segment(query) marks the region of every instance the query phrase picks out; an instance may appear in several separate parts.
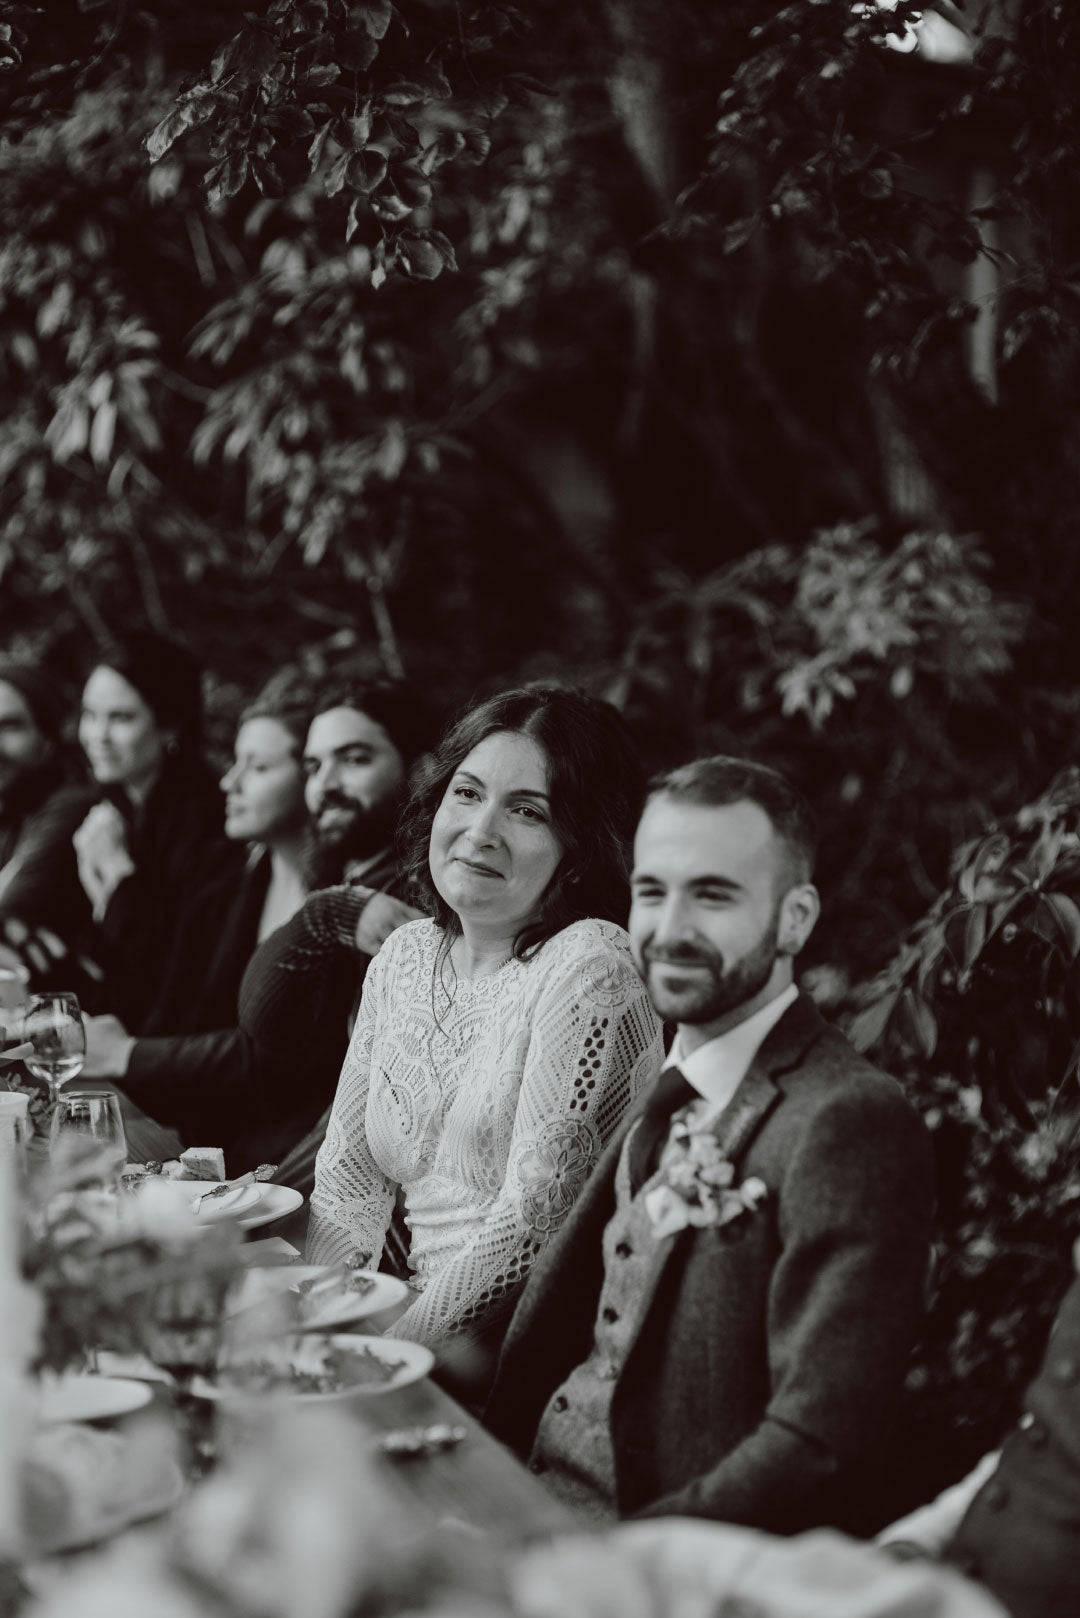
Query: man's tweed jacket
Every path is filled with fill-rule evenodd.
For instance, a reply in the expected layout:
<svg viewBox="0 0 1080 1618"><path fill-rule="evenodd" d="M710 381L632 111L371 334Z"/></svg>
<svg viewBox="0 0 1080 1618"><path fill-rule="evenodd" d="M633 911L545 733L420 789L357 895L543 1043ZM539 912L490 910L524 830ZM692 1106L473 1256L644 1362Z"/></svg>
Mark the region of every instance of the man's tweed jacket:
<svg viewBox="0 0 1080 1618"><path fill-rule="evenodd" d="M769 1189L763 1204L725 1229L691 1227L669 1238L636 1337L614 1389L611 1417L619 1513L701 1515L786 1533L825 1523L868 1530L878 1466L884 1462L923 1299L933 1202L933 1167L928 1133L896 1083L866 1063L803 995L772 1030L715 1129L737 1169L736 1182L758 1175ZM549 1396L589 1353L603 1271L601 1236L614 1208L614 1173L626 1133L649 1100L645 1096L613 1139L559 1233L536 1265L514 1315L485 1414L489 1429L526 1458Z"/></svg>

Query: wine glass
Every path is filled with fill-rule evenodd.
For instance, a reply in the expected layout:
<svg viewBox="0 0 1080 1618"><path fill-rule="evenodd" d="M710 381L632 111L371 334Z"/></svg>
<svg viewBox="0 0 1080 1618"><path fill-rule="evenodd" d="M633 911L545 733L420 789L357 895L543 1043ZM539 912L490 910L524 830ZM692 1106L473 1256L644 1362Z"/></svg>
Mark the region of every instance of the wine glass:
<svg viewBox="0 0 1080 1618"><path fill-rule="evenodd" d="M225 1332L227 1298L234 1279L235 1259L226 1249L214 1254L212 1239L186 1262L177 1259L173 1275L162 1281L151 1294L149 1314L143 1323L144 1347L151 1360L171 1375L175 1384L174 1403L184 1437L190 1473L202 1477L215 1460L214 1405L199 1395L199 1379L216 1380L219 1349Z"/></svg>
<svg viewBox="0 0 1080 1618"><path fill-rule="evenodd" d="M54 1170L71 1189L116 1191L127 1159L126 1139L118 1095L111 1093L72 1091L59 1096L53 1114L50 1132L50 1155Z"/></svg>
<svg viewBox="0 0 1080 1618"><path fill-rule="evenodd" d="M23 1038L33 1044L33 1052L24 1059L29 1073L48 1083L51 1104L56 1105L63 1084L81 1073L86 1053L86 1039L78 999L74 993L54 992L32 995L22 1026Z"/></svg>

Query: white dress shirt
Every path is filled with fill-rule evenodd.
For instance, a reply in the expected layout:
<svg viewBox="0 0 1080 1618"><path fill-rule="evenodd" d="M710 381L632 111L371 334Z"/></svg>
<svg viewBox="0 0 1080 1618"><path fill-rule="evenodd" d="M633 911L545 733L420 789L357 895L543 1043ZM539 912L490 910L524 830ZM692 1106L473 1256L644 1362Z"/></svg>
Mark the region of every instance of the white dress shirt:
<svg viewBox="0 0 1080 1618"><path fill-rule="evenodd" d="M681 1029L677 1034L663 1067L677 1066L687 1081L708 1103L707 1113L719 1113L729 1103L768 1034L798 997L799 990L794 983L758 1011L725 1032L688 1054L683 1054Z"/></svg>

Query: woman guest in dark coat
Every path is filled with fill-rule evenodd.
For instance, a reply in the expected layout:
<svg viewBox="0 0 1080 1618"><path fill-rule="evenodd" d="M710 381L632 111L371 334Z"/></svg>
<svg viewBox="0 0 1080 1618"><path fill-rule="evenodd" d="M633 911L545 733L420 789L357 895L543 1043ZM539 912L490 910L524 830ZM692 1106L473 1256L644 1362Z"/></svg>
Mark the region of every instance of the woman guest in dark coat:
<svg viewBox="0 0 1080 1618"><path fill-rule="evenodd" d="M234 1024L239 983L256 946L293 916L307 897L311 842L304 796L303 746L310 717L310 687L289 671L276 675L239 717L233 761L218 783L225 805L225 833L230 842L246 846L246 861L240 872L232 867L194 894L179 918L175 943L159 993L142 1022L141 1036L200 1033Z"/></svg>
<svg viewBox="0 0 1080 1618"><path fill-rule="evenodd" d="M96 997L90 984L78 983L85 997L120 1011L129 1027L139 1027L157 998L163 973L173 951L177 923L191 898L240 860L224 836L221 795L201 752L200 674L190 654L176 644L151 634L134 634L112 643L96 660L83 691L79 738L93 775L94 787L58 795L37 827L35 844L3 897L2 915L31 928L46 928L59 939L65 956L57 969L66 987L76 987L69 964L72 956L90 956L104 971L105 987ZM72 837L71 822L75 806L83 810Z"/></svg>
<svg viewBox="0 0 1080 1618"><path fill-rule="evenodd" d="M240 718L233 762L219 783L225 796L227 836L250 845L246 869L205 888L183 914L162 988L136 1039L115 1015L88 1018L85 1077L118 1079L127 1097L159 1121L177 1127L188 1142L231 1145L233 1120L226 1095L246 1074L254 1055L236 1023L239 983L256 946L293 917L306 896L309 855L302 755L309 720L310 690L291 675L276 676Z"/></svg>

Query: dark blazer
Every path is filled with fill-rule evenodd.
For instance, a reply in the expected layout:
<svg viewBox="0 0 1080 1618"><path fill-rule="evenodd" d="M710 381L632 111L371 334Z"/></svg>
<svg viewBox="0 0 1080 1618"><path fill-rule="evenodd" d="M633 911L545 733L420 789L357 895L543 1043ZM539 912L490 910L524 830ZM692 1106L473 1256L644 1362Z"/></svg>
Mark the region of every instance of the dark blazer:
<svg viewBox="0 0 1080 1618"><path fill-rule="evenodd" d="M1044 1363L1026 1395L1024 1415L1004 1446L997 1470L975 1497L947 1554L949 1560L990 1589L1015 1618L1075 1618L1080 1612L1080 1278L1072 1283L1055 1321Z"/></svg>
<svg viewBox="0 0 1080 1618"><path fill-rule="evenodd" d="M250 869L230 922L223 920L220 949L228 964L230 1010L215 1023L177 1037L138 1038L121 1088L144 1112L176 1128L187 1144L222 1144L230 1172L239 1173L266 1161L279 1162L313 1130L331 1104L349 1036L349 1014L359 995L369 958L357 951L350 938L372 888L395 888L399 868L390 857L364 873L362 888L330 888L311 895L297 914L255 948L254 937L267 878L263 866ZM243 960L243 939L248 928L251 946ZM310 1154L313 1161L326 1121Z"/></svg>
<svg viewBox="0 0 1080 1618"><path fill-rule="evenodd" d="M716 1129L742 1180L757 1175L769 1189L763 1204L725 1229L692 1227L670 1238L640 1328L614 1389L611 1415L619 1514L677 1514L703 1516L789 1534L822 1523L868 1530L875 1457L883 1458L922 1304L933 1206L933 1173L929 1136L895 1082L869 1066L802 996L772 1030ZM600 1237L614 1210L614 1177L622 1142L644 1100L623 1125L528 1281L508 1334L484 1418L494 1433L526 1456L550 1395L590 1350L603 1265Z"/></svg>
<svg viewBox="0 0 1080 1618"><path fill-rule="evenodd" d="M202 759L167 755L157 781L137 815L121 790L84 784L61 788L46 801L27 830L17 867L0 898L0 921L11 917L31 927L46 927L58 935L72 957L83 956L98 964L99 981L86 980L73 973L70 959L34 988L54 985L78 990L85 1010L115 1012L132 1032L140 1032L170 970L177 926L197 894L226 876L235 881L243 862L243 851L223 837L223 796ZM72 836L94 803L111 801L125 817L135 871L118 886L100 923L95 922L80 880Z"/></svg>

